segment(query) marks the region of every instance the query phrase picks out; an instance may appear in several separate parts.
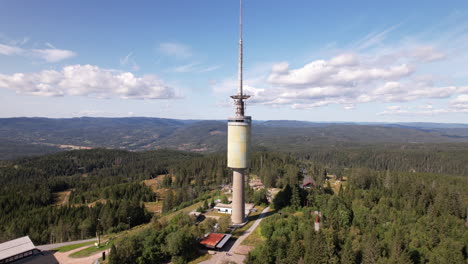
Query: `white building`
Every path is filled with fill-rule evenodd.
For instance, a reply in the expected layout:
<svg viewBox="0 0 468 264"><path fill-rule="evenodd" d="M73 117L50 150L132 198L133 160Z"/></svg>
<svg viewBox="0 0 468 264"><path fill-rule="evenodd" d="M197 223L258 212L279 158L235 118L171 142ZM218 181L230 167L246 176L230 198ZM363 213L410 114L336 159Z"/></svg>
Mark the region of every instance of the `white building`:
<svg viewBox="0 0 468 264"><path fill-rule="evenodd" d="M219 203L214 206L214 210L219 213L232 214L232 202L231 204L227 204ZM245 216L248 216L253 208L254 206L254 204L250 204L246 203L244 209L245 207Z"/></svg>
<svg viewBox="0 0 468 264"><path fill-rule="evenodd" d="M218 213L221 213L232 214L232 206L231 204L227 204L219 203L215 205L214 208Z"/></svg>

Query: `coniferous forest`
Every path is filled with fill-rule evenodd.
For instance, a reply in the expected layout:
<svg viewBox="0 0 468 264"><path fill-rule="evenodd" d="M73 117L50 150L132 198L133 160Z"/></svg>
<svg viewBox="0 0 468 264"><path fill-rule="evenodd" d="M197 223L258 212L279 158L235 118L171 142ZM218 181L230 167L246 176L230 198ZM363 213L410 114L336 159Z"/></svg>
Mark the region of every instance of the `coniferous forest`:
<svg viewBox="0 0 468 264"><path fill-rule="evenodd" d="M252 154L251 175L257 175L267 188L273 187L281 189L270 206L276 211L259 226L263 241L248 256L247 263L465 263L467 258L466 202L467 198L468 152L462 147L458 148L435 145L422 148L411 148L372 146L355 147L339 150L335 148L288 152L257 151ZM28 234L36 245L82 239L92 237L98 232L102 234L116 233L146 223L152 223L144 231L117 242L111 253L110 263L159 263L171 260L182 264L196 256L197 239L212 228L214 223L195 225L194 219L180 214L168 221L147 211L142 203L158 201L161 197L142 182L165 174L160 187L169 190L163 202L162 215L183 208L197 201L208 201L220 187L230 183L230 172L226 167L225 154L198 154L169 150L134 152L118 150L95 149L63 152L42 156L0 162L0 240L4 241ZM264 203L265 194L247 189L247 201ZM68 203L58 206L56 194L65 191L69 191ZM315 210L322 213L320 232L314 231ZM338 190L330 185L329 174L344 182ZM312 178L316 184L304 190L301 185L305 177Z"/></svg>

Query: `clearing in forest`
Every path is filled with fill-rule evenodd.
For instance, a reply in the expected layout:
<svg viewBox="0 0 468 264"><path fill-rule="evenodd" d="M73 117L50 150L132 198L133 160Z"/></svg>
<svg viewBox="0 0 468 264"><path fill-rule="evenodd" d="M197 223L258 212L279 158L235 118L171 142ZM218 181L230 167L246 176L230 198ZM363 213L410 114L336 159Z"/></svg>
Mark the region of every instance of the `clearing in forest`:
<svg viewBox="0 0 468 264"><path fill-rule="evenodd" d="M163 202L161 201L157 201L159 202L145 202L144 205L147 210L152 213L160 213L162 212L162 208Z"/></svg>
<svg viewBox="0 0 468 264"><path fill-rule="evenodd" d="M54 206L63 206L67 204L69 200L70 194L72 190L71 189L60 192L57 192L53 193L53 198L55 202L54 201Z"/></svg>

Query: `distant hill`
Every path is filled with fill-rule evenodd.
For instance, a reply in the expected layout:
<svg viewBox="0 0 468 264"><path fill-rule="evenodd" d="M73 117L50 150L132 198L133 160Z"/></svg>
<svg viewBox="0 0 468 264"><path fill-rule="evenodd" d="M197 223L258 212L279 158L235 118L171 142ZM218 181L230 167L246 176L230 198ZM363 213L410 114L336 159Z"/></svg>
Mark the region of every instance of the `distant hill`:
<svg viewBox="0 0 468 264"><path fill-rule="evenodd" d="M8 159L19 156L48 153L64 149L92 148L99 147L133 150L145 150L166 148L199 152L211 152L226 149L226 121L206 120L184 120L157 118L134 117L128 118L99 118L83 117L81 118L55 119L45 118L6 118L0 119L0 159ZM468 142L468 124L409 123L325 123L289 120L270 120L268 121L255 121L253 125L253 141L254 147L263 147L279 150L304 150L319 146L346 146L364 144L402 143L445 143Z"/></svg>

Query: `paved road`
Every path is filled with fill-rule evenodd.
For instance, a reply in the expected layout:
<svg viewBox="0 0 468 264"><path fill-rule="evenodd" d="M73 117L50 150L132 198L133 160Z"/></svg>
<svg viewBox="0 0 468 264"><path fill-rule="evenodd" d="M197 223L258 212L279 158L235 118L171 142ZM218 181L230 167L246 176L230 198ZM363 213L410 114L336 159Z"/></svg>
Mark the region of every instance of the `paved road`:
<svg viewBox="0 0 468 264"><path fill-rule="evenodd" d="M231 261L237 263L243 263L245 259L246 255L237 254L235 253L240 244L255 230L263 219L265 215L268 211L270 207L266 207L262 212L258 218L250 228L242 235L237 239L228 252L218 252L214 255L208 260L199 263L202 264L218 264L225 263Z"/></svg>
<svg viewBox="0 0 468 264"><path fill-rule="evenodd" d="M92 238L92 239L81 240L77 241L65 242L64 243L50 244L37 246L35 247L41 250L52 250L52 249L68 245L70 245L87 242L92 241L98 240L96 238Z"/></svg>
<svg viewBox="0 0 468 264"><path fill-rule="evenodd" d="M266 213L268 212L269 208L270 207L266 207L251 227L246 231L239 237L231 248L228 253L233 254L237 248L258 226L263 219Z"/></svg>

